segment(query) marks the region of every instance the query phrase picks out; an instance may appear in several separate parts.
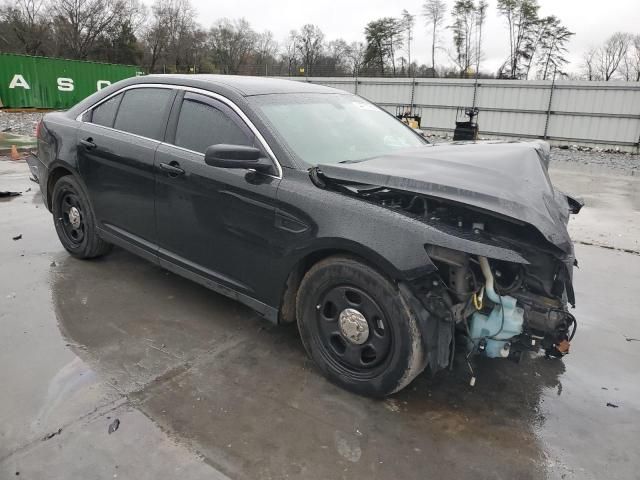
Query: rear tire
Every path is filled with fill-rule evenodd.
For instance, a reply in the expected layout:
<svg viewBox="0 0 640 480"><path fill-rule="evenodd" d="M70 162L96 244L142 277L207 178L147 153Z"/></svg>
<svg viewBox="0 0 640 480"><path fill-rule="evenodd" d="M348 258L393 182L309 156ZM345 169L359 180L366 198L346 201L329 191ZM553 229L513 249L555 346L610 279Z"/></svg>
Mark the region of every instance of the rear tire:
<svg viewBox="0 0 640 480"><path fill-rule="evenodd" d="M300 335L306 351L329 380L350 391L367 396L382 397L399 391L412 381L425 367L425 357L420 334L415 317L393 284L373 268L354 258L343 256L334 256L321 261L312 267L303 278L298 291L296 313Z"/></svg>
<svg viewBox="0 0 640 480"><path fill-rule="evenodd" d="M101 239L96 232L96 224L94 215L84 191L78 181L73 176L69 175L60 178L54 185L52 196L52 210L56 231L63 246L72 256L82 259L94 258L107 254L113 246Z"/></svg>

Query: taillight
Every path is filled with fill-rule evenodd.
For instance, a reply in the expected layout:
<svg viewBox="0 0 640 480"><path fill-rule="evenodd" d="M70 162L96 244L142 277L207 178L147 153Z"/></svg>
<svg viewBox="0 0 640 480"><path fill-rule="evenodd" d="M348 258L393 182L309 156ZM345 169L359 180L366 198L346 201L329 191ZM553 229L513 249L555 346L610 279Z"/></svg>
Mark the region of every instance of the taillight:
<svg viewBox="0 0 640 480"><path fill-rule="evenodd" d="M42 120L40 120L37 124L35 130L35 137L38 138L39 138L40 129L42 122Z"/></svg>

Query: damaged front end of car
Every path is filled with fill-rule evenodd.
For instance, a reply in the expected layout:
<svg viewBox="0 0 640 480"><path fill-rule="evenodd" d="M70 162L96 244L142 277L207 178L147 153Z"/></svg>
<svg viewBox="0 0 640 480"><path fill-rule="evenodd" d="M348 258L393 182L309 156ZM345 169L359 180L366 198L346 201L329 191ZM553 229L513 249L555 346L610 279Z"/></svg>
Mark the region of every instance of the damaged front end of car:
<svg viewBox="0 0 640 480"><path fill-rule="evenodd" d="M452 367L456 350L464 349L466 360L475 382L470 358L476 354L494 358L507 358L518 361L525 351L543 351L550 357L561 357L569 352L569 345L576 331L576 319L569 311L569 306L576 307L572 281L572 270L577 264L566 227L570 213L578 213L582 203L552 188L547 172L549 150L545 144L514 144L492 144L483 148L477 145L429 150L426 157L422 152L387 158L388 172L381 161L363 162L354 166L319 166L311 171L312 179L326 188L354 197L411 218L425 226L425 250L434 266L433 272L423 277L399 282L400 291L419 321L430 367L433 372ZM480 182L472 189L469 171L488 178L494 170L502 182ZM508 164L522 169L527 177L507 169ZM480 159L471 159L475 151Z"/></svg>

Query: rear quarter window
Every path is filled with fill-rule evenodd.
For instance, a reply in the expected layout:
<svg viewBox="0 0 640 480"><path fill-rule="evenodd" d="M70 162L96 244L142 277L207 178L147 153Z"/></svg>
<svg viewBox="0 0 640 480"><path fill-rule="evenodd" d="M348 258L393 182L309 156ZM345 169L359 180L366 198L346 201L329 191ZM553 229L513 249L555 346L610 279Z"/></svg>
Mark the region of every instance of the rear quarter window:
<svg viewBox="0 0 640 480"><path fill-rule="evenodd" d="M118 109L114 125L115 129L157 140L163 140L169 110L174 94L174 90L161 88L139 88L126 91Z"/></svg>
<svg viewBox="0 0 640 480"><path fill-rule="evenodd" d="M91 123L108 127L113 127L116 113L121 100L122 100L123 94L119 94L109 99L93 109L91 116Z"/></svg>

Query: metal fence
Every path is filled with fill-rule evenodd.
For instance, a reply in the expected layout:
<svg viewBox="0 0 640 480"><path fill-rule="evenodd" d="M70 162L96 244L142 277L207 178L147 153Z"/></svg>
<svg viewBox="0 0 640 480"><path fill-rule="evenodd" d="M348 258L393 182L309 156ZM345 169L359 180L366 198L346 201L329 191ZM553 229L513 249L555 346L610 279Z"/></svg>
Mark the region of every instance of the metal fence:
<svg viewBox="0 0 640 480"><path fill-rule="evenodd" d="M397 106L412 105L422 109L422 128L428 132L441 133L453 133L458 107L473 107L475 91L475 104L480 110L478 121L481 137L494 137L544 139L555 145L573 145L613 148L640 154L640 82L537 81L481 80L476 84L473 80L453 79L434 79L313 77L315 78L290 78L320 84L356 93L395 114Z"/></svg>
<svg viewBox="0 0 640 480"><path fill-rule="evenodd" d="M33 107L62 109L70 107L86 97L112 83L138 74L138 66L119 65L12 54L0 53L0 107L17 108Z"/></svg>

